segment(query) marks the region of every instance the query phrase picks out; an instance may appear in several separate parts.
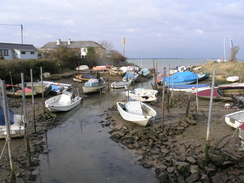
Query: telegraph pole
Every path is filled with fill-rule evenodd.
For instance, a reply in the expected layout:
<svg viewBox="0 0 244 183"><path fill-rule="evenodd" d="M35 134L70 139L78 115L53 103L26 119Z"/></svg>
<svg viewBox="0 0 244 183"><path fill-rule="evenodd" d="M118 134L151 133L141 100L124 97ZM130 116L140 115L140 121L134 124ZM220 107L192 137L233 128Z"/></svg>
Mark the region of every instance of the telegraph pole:
<svg viewBox="0 0 244 183"><path fill-rule="evenodd" d="M23 44L23 25L21 24L0 24L0 25L11 26L20 26L21 32L21 44Z"/></svg>
<svg viewBox="0 0 244 183"><path fill-rule="evenodd" d="M125 56L125 49L126 39L124 38L122 38L123 50L123 56Z"/></svg>

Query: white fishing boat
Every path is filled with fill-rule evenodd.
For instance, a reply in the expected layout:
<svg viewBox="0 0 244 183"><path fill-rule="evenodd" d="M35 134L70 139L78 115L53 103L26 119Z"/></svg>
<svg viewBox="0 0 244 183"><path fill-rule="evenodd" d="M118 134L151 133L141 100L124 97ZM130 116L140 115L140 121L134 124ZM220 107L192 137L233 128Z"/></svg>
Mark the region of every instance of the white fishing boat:
<svg viewBox="0 0 244 183"><path fill-rule="evenodd" d="M151 118L156 116L156 114L157 114L155 110L147 105L139 101L128 101L126 102L117 102L117 107L120 114L124 120L132 122L141 126L146 126Z"/></svg>
<svg viewBox="0 0 244 183"><path fill-rule="evenodd" d="M242 111L239 111L225 115L225 122L230 126L234 128L238 128L240 125L244 123L244 110L240 110Z"/></svg>
<svg viewBox="0 0 244 183"><path fill-rule="evenodd" d="M157 100L157 96L156 96L158 92L157 90L149 89L141 88L137 88L133 91L129 90L130 91L125 91L125 95L128 97L128 96L133 100L138 100L142 102L152 102Z"/></svg>
<svg viewBox="0 0 244 183"><path fill-rule="evenodd" d="M239 79L239 76L228 76L227 78L226 76L226 81L231 82L235 82L239 81L240 77Z"/></svg>
<svg viewBox="0 0 244 183"><path fill-rule="evenodd" d="M85 94L90 93L100 92L106 87L106 83L104 82L105 81L100 79L100 81L97 79L90 79L84 84L83 89L83 91Z"/></svg>
<svg viewBox="0 0 244 183"><path fill-rule="evenodd" d="M74 92L70 92L66 91L59 95L55 96L50 98L45 101L45 107L51 112L68 111L72 109L78 105L80 104L81 98L82 97L76 96L75 96Z"/></svg>
<svg viewBox="0 0 244 183"><path fill-rule="evenodd" d="M112 87L110 88L116 89L129 87L131 83L132 82L127 81L123 82L124 81L121 81L117 82L112 82L110 86Z"/></svg>
<svg viewBox="0 0 244 183"><path fill-rule="evenodd" d="M9 110L10 118L10 124L12 125L9 125L10 134L11 138L14 138L23 137L25 133L25 126L23 120L24 122L24 116L19 114L15 114L13 111ZM2 107L0 103L0 139L6 138L7 134L7 131L5 121L4 112ZM1 98L0 100L2 100Z"/></svg>

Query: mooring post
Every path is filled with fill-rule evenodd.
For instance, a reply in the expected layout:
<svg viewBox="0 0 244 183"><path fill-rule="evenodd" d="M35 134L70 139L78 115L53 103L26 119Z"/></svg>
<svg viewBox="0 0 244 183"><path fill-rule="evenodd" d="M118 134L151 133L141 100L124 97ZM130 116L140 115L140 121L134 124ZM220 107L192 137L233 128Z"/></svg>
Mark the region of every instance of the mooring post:
<svg viewBox="0 0 244 183"><path fill-rule="evenodd" d="M42 97L43 111L43 117L45 114L45 105L44 98L43 85L43 76L42 67L40 67L40 75L41 81L41 85L42 91L41 89L42 93Z"/></svg>
<svg viewBox="0 0 244 183"><path fill-rule="evenodd" d="M214 69L213 73L212 82L211 93L210 98L209 111L208 118L207 131L206 140L205 155L205 164L207 164L208 158L208 151L210 146L209 139L210 128L211 114L212 110L213 96L214 91L215 79L216 72Z"/></svg>
<svg viewBox="0 0 244 183"><path fill-rule="evenodd" d="M11 182L16 182L15 170L14 168L12 152L11 144L10 127L9 128L10 120L10 116L9 111L7 105L7 97L5 87L6 89L5 81L3 80L1 80L2 95L3 101L3 106L5 122L7 135L6 138L6 142L8 146L8 153L10 166L11 176Z"/></svg>
<svg viewBox="0 0 244 183"><path fill-rule="evenodd" d="M164 128L164 110L165 106L164 108L165 104L164 100L165 96L165 81L166 69L164 66L164 74L163 81L162 96L162 128Z"/></svg>
<svg viewBox="0 0 244 183"><path fill-rule="evenodd" d="M22 97L23 113L24 117L25 129L25 135L27 150L27 154L29 162L29 166L31 166L31 155L30 151L29 136L29 126L27 117L26 104L25 92L24 87L24 73L21 73L22 90Z"/></svg>
<svg viewBox="0 0 244 183"><path fill-rule="evenodd" d="M36 125L35 110L34 96L34 92L33 79L33 73L31 68L30 70L31 82L32 96L32 101L33 115L33 119L34 129L34 133L36 133Z"/></svg>

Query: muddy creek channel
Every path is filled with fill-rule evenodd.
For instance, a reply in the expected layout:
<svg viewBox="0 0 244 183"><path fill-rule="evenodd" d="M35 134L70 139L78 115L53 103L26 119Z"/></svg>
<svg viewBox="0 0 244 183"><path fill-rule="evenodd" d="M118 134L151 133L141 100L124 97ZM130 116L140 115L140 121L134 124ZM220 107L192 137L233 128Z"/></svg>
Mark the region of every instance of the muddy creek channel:
<svg viewBox="0 0 244 183"><path fill-rule="evenodd" d="M44 140L49 153L40 155L40 165L38 168L39 175L36 180L37 183L42 183L46 182L55 183L71 183L75 182L94 183L103 183L108 182L115 183L130 182L150 183L157 182L154 170L143 168L138 160L140 157L133 151L126 148L126 147L111 140L109 132L111 128L107 127L103 127L102 124L106 119L106 110L111 107L118 101L125 100L124 89L117 89L101 94L91 94L84 97L80 105L65 114L65 116L60 120L62 121L61 125L47 132L46 137ZM134 87L150 87L151 82L135 85Z"/></svg>

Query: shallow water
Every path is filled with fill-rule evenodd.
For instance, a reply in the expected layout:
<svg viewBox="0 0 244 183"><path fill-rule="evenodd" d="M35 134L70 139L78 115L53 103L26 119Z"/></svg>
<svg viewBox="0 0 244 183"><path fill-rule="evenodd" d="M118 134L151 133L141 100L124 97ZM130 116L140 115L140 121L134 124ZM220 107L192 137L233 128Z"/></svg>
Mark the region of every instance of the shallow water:
<svg viewBox="0 0 244 183"><path fill-rule="evenodd" d="M36 182L44 183L48 182L59 183L63 182L68 183L68 182L103 183L108 182L115 183L130 182L151 183L156 182L155 173L152 169L145 169L140 165L138 160L140 157L133 151L128 149L122 145L116 143L110 139L109 131L109 127L102 127L101 122L105 122L107 108L114 105L116 100L125 99L124 90L122 89L118 89L99 95L101 94L90 95L83 100L80 105L66 114L62 120L62 125L59 126L47 133L47 145L50 150L48 154L40 156L40 166L39 170L40 174ZM141 84L135 87L142 87L148 84Z"/></svg>

